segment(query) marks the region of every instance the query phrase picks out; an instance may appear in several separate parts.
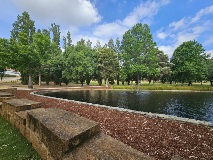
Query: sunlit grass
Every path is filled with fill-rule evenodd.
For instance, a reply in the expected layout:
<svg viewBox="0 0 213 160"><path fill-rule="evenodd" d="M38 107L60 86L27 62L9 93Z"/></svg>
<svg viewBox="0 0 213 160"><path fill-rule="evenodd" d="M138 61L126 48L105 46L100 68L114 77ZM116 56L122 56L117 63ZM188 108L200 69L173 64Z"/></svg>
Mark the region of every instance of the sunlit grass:
<svg viewBox="0 0 213 160"><path fill-rule="evenodd" d="M18 131L0 116L0 160L40 160L40 158L38 154L35 151L30 144Z"/></svg>
<svg viewBox="0 0 213 160"><path fill-rule="evenodd" d="M189 86L186 84L171 84L153 83L150 84L146 82L142 82L142 84L138 86L139 85L134 84L128 85L127 84L123 85L113 85L112 88L115 89L123 89L136 90L140 89L141 90L183 90L200 91L213 91L213 87L208 83L203 83L203 85L202 85L199 83L195 83L191 86Z"/></svg>

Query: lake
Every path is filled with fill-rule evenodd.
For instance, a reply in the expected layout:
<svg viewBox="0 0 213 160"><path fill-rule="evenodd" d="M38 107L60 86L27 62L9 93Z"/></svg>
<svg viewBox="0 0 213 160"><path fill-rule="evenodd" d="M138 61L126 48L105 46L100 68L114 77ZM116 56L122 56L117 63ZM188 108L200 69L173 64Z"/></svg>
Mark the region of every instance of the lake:
<svg viewBox="0 0 213 160"><path fill-rule="evenodd" d="M213 92L187 92L153 91L132 91L110 90L80 90L76 91L50 92L44 95L48 96L67 99L79 101L116 107L134 110L139 111L156 113L163 114L172 115L180 117L188 118L205 121L211 122L213 123Z"/></svg>

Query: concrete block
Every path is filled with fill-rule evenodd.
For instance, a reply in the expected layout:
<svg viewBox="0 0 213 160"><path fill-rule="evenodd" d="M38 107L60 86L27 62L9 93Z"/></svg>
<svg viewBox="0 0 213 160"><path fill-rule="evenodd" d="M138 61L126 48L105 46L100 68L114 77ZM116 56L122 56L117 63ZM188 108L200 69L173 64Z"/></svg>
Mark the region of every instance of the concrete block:
<svg viewBox="0 0 213 160"><path fill-rule="evenodd" d="M115 139L111 137L101 133L93 137L92 138L73 150L73 151L63 157L63 160L81 160L85 159L96 160L144 160L154 160L154 158L148 156L134 149Z"/></svg>
<svg viewBox="0 0 213 160"><path fill-rule="evenodd" d="M22 134L23 135L26 137L26 121L27 111L21 111L19 112L15 112L14 114L15 120L16 118L15 126Z"/></svg>
<svg viewBox="0 0 213 160"><path fill-rule="evenodd" d="M9 88L5 89L0 89L0 92L5 92L13 94L15 94L17 90L17 88Z"/></svg>
<svg viewBox="0 0 213 160"><path fill-rule="evenodd" d="M100 127L98 123L64 110L55 108L49 108L47 109L42 108L38 109L32 110L27 113L27 117L26 122L27 126L31 131L32 132L36 132L36 133L40 139L40 141L44 143L47 147L51 154L55 159L61 160L62 157L68 152L73 149L81 143L85 141L97 133L100 132Z"/></svg>
<svg viewBox="0 0 213 160"><path fill-rule="evenodd" d="M11 100L7 100L3 101L3 110L7 110L9 112L13 113L15 112L28 110L32 109L39 108L41 107L41 103L39 102L34 101L25 99L9 99Z"/></svg>
<svg viewBox="0 0 213 160"><path fill-rule="evenodd" d="M0 102L3 102L5 100L14 99L16 97L13 96L9 96L11 97L0 97Z"/></svg>
<svg viewBox="0 0 213 160"><path fill-rule="evenodd" d="M3 112L2 109L2 102L0 102L0 115L1 117L3 113L1 112Z"/></svg>
<svg viewBox="0 0 213 160"><path fill-rule="evenodd" d="M0 91L0 97L6 97L15 96L13 94L5 92Z"/></svg>

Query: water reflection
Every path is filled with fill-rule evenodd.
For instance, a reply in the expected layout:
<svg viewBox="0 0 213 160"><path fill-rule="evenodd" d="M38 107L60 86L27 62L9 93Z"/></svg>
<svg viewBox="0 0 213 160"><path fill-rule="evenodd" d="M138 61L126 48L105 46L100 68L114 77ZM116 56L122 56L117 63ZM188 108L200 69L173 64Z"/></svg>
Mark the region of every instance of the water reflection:
<svg viewBox="0 0 213 160"><path fill-rule="evenodd" d="M205 92L162 92L164 91L146 92L120 91L102 90L83 90L79 91L59 92L49 93L45 95L61 98L71 99L74 100L98 104L129 109L140 111L165 114L188 118L213 122L213 93Z"/></svg>

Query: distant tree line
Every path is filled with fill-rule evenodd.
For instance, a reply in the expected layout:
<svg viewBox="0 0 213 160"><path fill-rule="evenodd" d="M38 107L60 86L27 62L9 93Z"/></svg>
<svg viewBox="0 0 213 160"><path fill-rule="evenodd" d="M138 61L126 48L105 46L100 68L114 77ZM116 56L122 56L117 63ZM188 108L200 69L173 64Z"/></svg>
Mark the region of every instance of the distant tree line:
<svg viewBox="0 0 213 160"><path fill-rule="evenodd" d="M60 41L60 26L53 23L49 29L40 29L36 30L34 21L30 19L30 15L26 12L23 12L22 15L18 15L16 20L13 24L10 39L0 38L0 76L3 77L6 68L12 68L21 72L21 79L23 84L28 84L28 88L32 88L33 83L40 84L44 81L48 84L52 81L59 86L62 83L68 84L69 82L73 82L90 85L91 80L97 80L100 86L104 80L107 87L109 83L114 84L116 81L118 85L125 82L129 84L134 81L139 85L144 78L150 82L160 81L163 83L187 83L191 86L193 82L201 82L209 80L213 86L213 60L205 52L201 44L195 41L191 41L185 42L176 48L170 61L167 55L157 48L157 44L154 42L148 25L139 23L134 26L125 33L121 42L118 37L115 42L111 38L103 47L98 40L96 44L93 48L90 40L86 41L82 39L75 45L73 44L70 32L68 32L66 37L63 37L63 48L61 48Z"/></svg>

